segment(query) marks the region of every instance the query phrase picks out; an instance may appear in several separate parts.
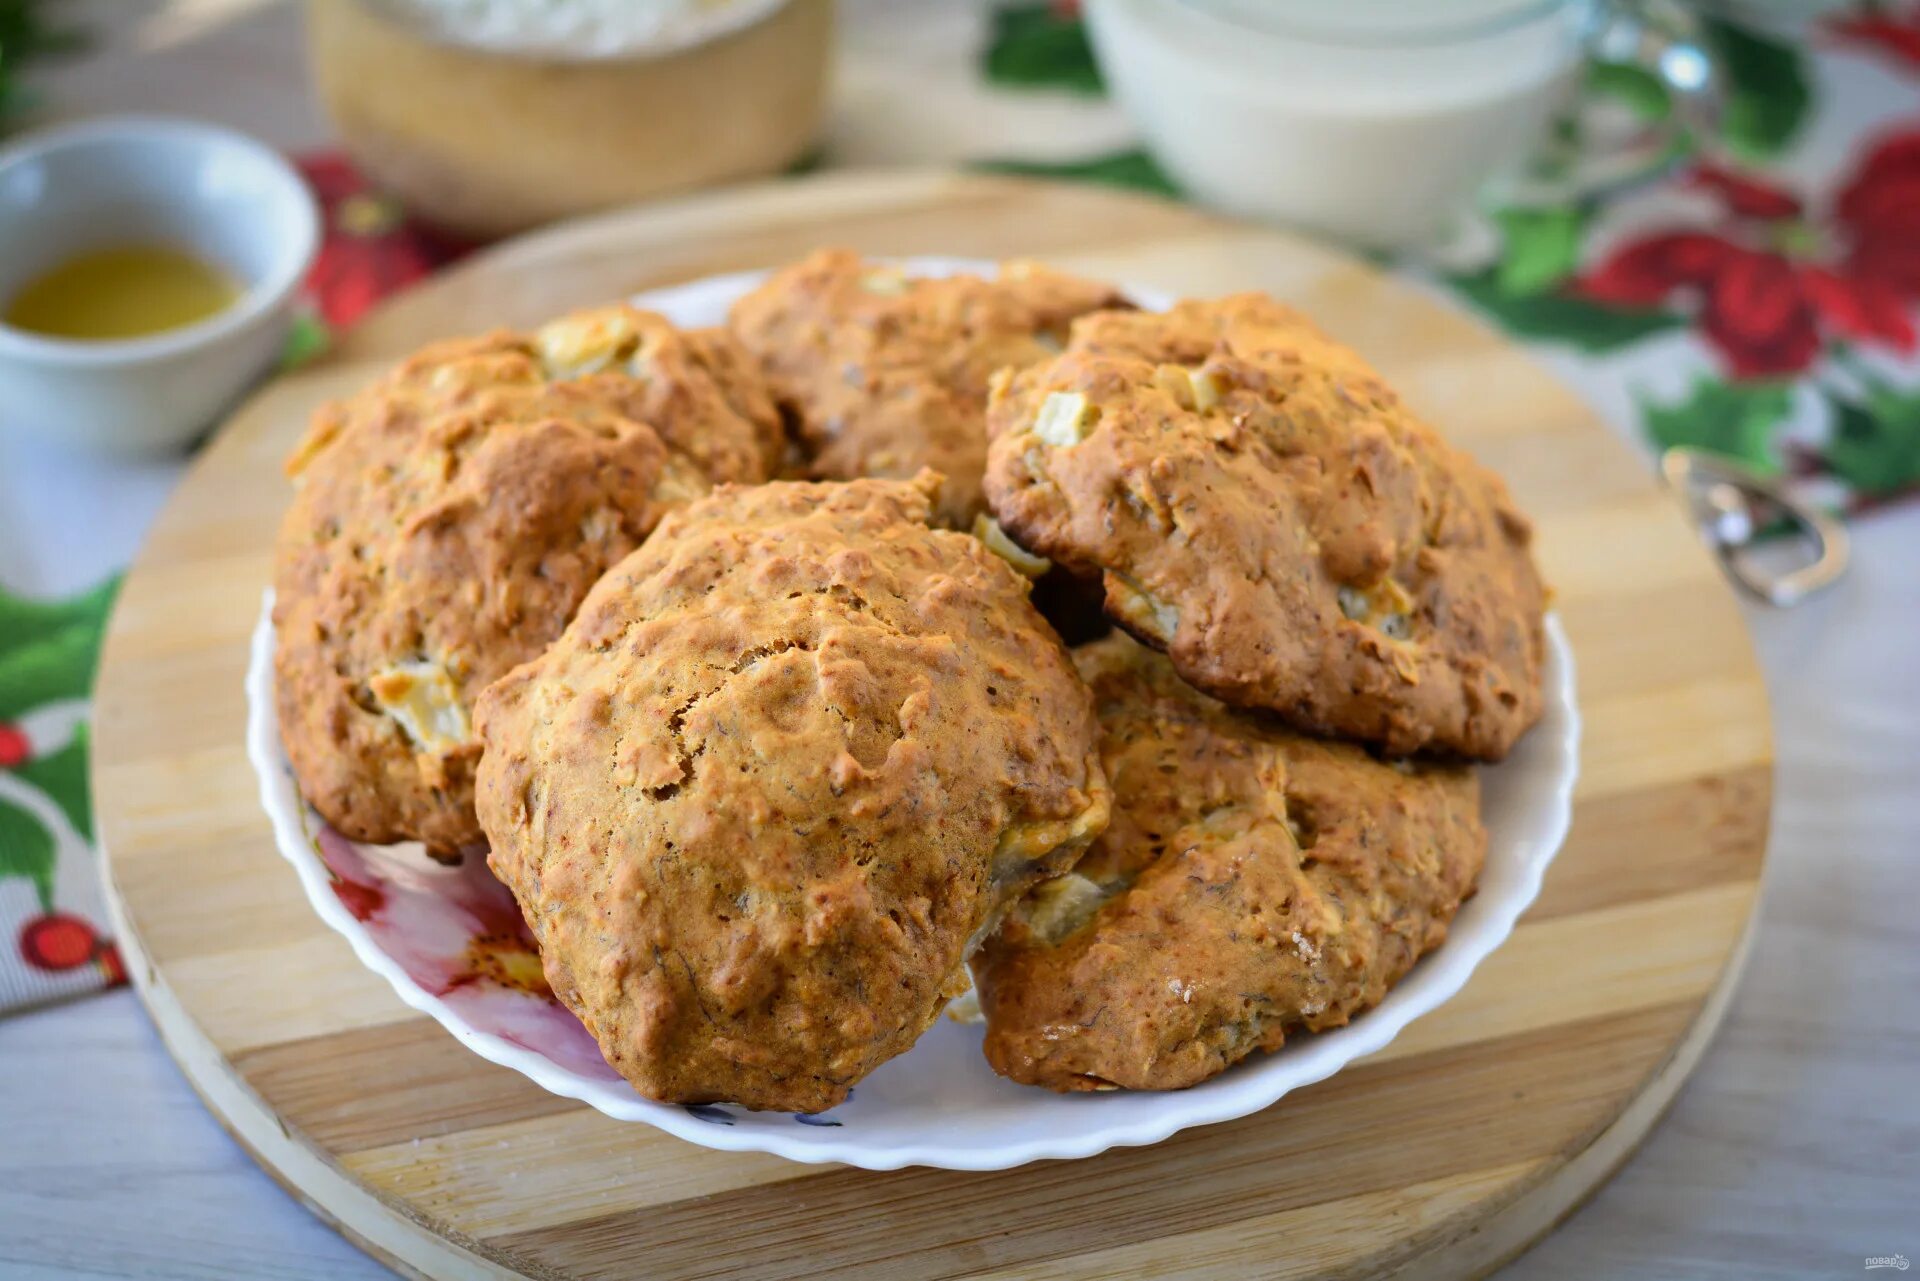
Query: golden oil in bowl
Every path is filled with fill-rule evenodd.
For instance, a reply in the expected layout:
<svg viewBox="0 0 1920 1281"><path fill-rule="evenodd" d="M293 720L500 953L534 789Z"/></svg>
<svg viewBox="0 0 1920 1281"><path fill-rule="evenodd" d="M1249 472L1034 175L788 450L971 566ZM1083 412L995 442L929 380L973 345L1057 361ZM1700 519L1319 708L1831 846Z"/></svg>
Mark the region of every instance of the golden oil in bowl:
<svg viewBox="0 0 1920 1281"><path fill-rule="evenodd" d="M48 337L87 341L108 341L142 337L195 324L225 311L242 293L238 284L226 271L182 250L163 245L136 245L91 251L69 259L32 279L8 300L0 324Z"/></svg>

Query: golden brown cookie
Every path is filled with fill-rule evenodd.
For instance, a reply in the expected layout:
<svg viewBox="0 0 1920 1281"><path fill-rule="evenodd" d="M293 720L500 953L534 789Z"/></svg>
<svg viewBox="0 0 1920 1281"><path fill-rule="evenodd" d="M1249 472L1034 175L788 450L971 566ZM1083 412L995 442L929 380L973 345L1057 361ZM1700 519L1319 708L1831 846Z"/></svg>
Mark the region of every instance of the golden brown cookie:
<svg viewBox="0 0 1920 1281"><path fill-rule="evenodd" d="M999 380L988 412L992 443L985 489L997 520L1020 544L1077 572L1102 577L1107 614L1138 637L1167 652L1186 679L1231 704L1270 709L1303 729L1376 743L1396 755L1429 748L1497 761L1541 713L1544 591L1529 553L1530 527L1499 480L1419 420L1354 352L1326 338L1296 312L1250 293L1151 313L1100 313L1077 322L1063 355Z"/></svg>
<svg viewBox="0 0 1920 1281"><path fill-rule="evenodd" d="M594 1034L609 1062L649 1098L811 1112L832 1106L877 1065L908 1048L966 982L965 956L1003 907L1038 878L1066 868L1107 820L1091 699L1065 651L1028 604L1026 581L969 535L928 528L935 477L911 483L875 480L727 488L667 518L648 542L599 582L560 641L481 695L478 808L496 874L512 888L536 936L552 988Z"/></svg>
<svg viewBox="0 0 1920 1281"><path fill-rule="evenodd" d="M1003 1076L1063 1091L1180 1088L1208 1079L1254 1051L1276 1049L1291 1030L1338 1027L1377 1003L1420 955L1440 944L1486 853L1477 779L1469 768L1383 763L1356 746L1307 738L1254 715L1234 712L1181 682L1164 657L1119 634L1074 652L1094 693L1103 731L1102 755L1115 799L1111 824L1071 873L1043 883L1021 901L973 960L990 1063Z"/></svg>
<svg viewBox="0 0 1920 1281"><path fill-rule="evenodd" d="M1130 306L1115 289L1027 263L1009 263L992 282L972 275L917 279L844 250L824 250L778 272L733 307L730 324L761 365L794 424L812 476L836 480L865 476L908 478L927 466L947 477L937 513L948 526L967 529L981 506L980 479L986 452L984 416L989 379L999 367L1028 365L1058 351L1071 319L1099 308Z"/></svg>
<svg viewBox="0 0 1920 1281"><path fill-rule="evenodd" d="M666 509L706 492L715 480L763 480L781 450L778 416L749 358L723 330L682 333L660 317L621 306L571 315L528 335L503 332L430 346L354 397L321 409L287 467L299 486L276 545L275 656L281 734L304 795L343 835L370 843L419 838L443 858L481 837L473 811L473 771L480 750L468 717L477 691L555 639L594 580L643 539Z"/></svg>

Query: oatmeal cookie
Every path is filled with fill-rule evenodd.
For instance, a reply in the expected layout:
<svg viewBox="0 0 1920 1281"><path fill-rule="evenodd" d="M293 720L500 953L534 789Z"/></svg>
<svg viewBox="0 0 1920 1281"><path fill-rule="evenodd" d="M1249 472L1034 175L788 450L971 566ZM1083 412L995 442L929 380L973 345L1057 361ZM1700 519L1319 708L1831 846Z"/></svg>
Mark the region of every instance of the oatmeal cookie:
<svg viewBox="0 0 1920 1281"><path fill-rule="evenodd" d="M1181 1088L1206 1080L1256 1050L1276 1049L1292 1030L1336 1027L1376 1004L1421 954L1440 944L1456 910L1473 886L1486 851L1477 779L1469 767L1384 763L1356 746L1307 738L1254 715L1238 713L1184 684L1162 656L1119 634L1074 652L1093 690L1103 731L1102 755L1115 798L1111 824L1070 874L1044 882L1019 903L973 961L991 1065L1012 1080L1064 1090Z"/></svg>
<svg viewBox="0 0 1920 1281"><path fill-rule="evenodd" d="M917 279L844 250L824 250L775 274L734 306L730 324L757 358L793 423L811 475L829 480L869 476L909 478L926 466L947 477L937 513L949 526L967 529L981 507L980 482L986 451L984 416L989 379L998 368L1030 364L1057 352L1072 318L1097 309L1130 305L1115 289L1027 263L1008 263L994 281L968 275Z"/></svg>
<svg viewBox="0 0 1920 1281"><path fill-rule="evenodd" d="M1354 352L1327 339L1300 315L1258 294L1180 304L1167 313L1102 313L1078 321L1061 356L998 379L988 414L992 442L985 489L996 519L1018 543L1076 572L1101 577L1108 616L1168 655L1182 676L1236 706L1265 708L1312 732L1368 741L1398 755L1427 748L1497 761L1541 713L1544 591L1529 552L1530 528L1501 481L1421 422Z"/></svg>
<svg viewBox="0 0 1920 1281"><path fill-rule="evenodd" d="M554 640L599 574L638 545L665 511L723 482L764 480L781 451L779 417L750 359L724 330L680 332L659 316L615 306L569 316L528 335L503 332L429 346L359 394L321 409L287 467L298 487L275 547L276 695L282 736L303 793L327 821L351 839L380 843L419 838L443 858L481 837L471 797L479 744L468 718L477 691Z"/></svg>
<svg viewBox="0 0 1920 1281"><path fill-rule="evenodd" d="M601 579L559 642L481 694L478 808L497 875L512 888L536 937L553 990L595 1035L608 1061L648 1098L810 1112L833 1106L875 1066L907 1049L966 982L965 957L1005 906L1039 878L1065 869L1105 824L1108 803L1091 700L1064 649L1028 604L1026 580L971 536L928 527L935 477L724 488L666 519L647 544Z"/></svg>

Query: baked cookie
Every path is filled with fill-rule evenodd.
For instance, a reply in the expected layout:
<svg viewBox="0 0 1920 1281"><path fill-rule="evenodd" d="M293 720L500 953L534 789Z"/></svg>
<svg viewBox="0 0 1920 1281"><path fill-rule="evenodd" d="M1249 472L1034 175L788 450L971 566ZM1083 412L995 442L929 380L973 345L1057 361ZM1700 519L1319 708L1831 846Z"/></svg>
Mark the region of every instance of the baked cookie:
<svg viewBox="0 0 1920 1281"><path fill-rule="evenodd" d="M1100 313L1077 322L1061 356L998 379L992 396L986 493L1000 525L1026 548L1103 581L1107 614L1138 637L1167 652L1183 677L1225 701L1274 711L1301 729L1374 743L1397 755L1429 748L1497 761L1541 713L1544 591L1529 553L1530 528L1500 481L1414 416L1354 352L1324 337L1305 318L1263 296L1182 303L1166 313Z"/></svg>
<svg viewBox="0 0 1920 1281"><path fill-rule="evenodd" d="M1058 351L1072 318L1097 309L1131 305L1111 287L1061 274L1032 263L1008 263L994 281L970 275L917 279L844 250L824 250L780 271L734 305L729 323L755 355L793 424L811 475L818 478L911 477L926 466L946 476L938 513L943 523L965 530L981 507L980 482L986 451L984 416L989 379L998 368L1031 364Z"/></svg>
<svg viewBox="0 0 1920 1281"><path fill-rule="evenodd" d="M275 602L277 699L282 737L304 795L327 821L351 839L379 843L418 838L441 858L480 838L471 792L479 748L468 715L477 691L554 640L599 574L639 544L666 509L709 491L714 481L764 480L781 449L779 417L750 359L724 331L680 332L660 317L622 306L571 315L526 335L503 332L430 346L351 399L321 408L287 468L299 486L276 545Z"/></svg>
<svg viewBox="0 0 1920 1281"><path fill-rule="evenodd" d="M1071 873L1043 883L1021 901L973 960L990 1064L1004 1076L1062 1091L1179 1088L1202 1082L1254 1051L1276 1049L1291 1030L1337 1027L1377 1003L1420 955L1438 945L1463 897L1471 892L1485 853L1477 779L1469 767L1383 763L1356 746L1312 739L1220 704L1181 682L1165 658L1118 634L1074 652L1094 693L1103 731L1102 754L1115 799L1112 823Z"/></svg>
<svg viewBox="0 0 1920 1281"><path fill-rule="evenodd" d="M965 957L1003 908L1039 878L1065 870L1106 822L1108 803L1091 700L1064 649L1028 604L1025 580L971 536L928 528L936 477L911 482L787 483L724 489L665 520L650 541L600 580L559 642L481 694L478 808L496 874L513 890L536 936L552 989L595 1035L608 1061L649 1098L811 1112L834 1106L866 1073L909 1047L966 982Z"/></svg>

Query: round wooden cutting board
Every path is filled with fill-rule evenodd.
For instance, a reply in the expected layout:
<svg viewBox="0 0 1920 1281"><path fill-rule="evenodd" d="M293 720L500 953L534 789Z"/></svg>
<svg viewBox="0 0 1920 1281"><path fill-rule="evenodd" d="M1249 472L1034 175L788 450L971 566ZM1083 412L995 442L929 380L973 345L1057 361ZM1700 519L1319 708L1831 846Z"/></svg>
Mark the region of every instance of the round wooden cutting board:
<svg viewBox="0 0 1920 1281"><path fill-rule="evenodd" d="M1001 179L896 173L792 181L605 217L500 247L391 304L326 365L280 380L246 405L208 447L153 530L113 613L96 697L95 802L123 949L163 1038L214 1112L284 1184L384 1261L419 1275L858 1277L1352 1276L1480 1274L1524 1248L1601 1182L1647 1132L1697 1060L1736 980L1761 879L1771 779L1767 700L1738 612L1713 563L1638 458L1523 352L1430 295L1302 240L1129 195ZM876 1173L710 1151L600 1115L482 1060L396 998L310 910L270 834L243 746L242 670L287 489L277 468L316 402L354 387L415 344L717 272L775 264L824 243L881 253L1043 257L1065 268L1190 295L1260 287L1301 306L1367 355L1440 427L1504 474L1539 525L1538 551L1577 654L1586 739L1572 836L1519 929L1454 1000L1373 1057L1256 1115L1140 1148L980 1175L921 1169Z"/></svg>

